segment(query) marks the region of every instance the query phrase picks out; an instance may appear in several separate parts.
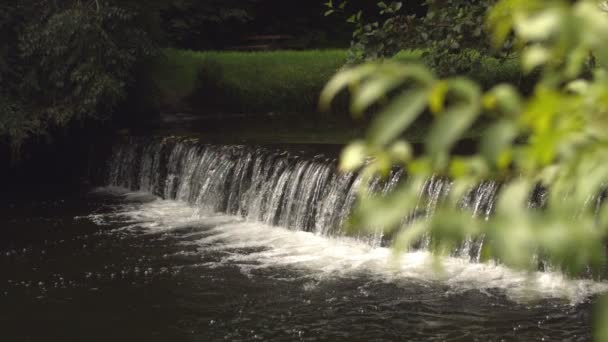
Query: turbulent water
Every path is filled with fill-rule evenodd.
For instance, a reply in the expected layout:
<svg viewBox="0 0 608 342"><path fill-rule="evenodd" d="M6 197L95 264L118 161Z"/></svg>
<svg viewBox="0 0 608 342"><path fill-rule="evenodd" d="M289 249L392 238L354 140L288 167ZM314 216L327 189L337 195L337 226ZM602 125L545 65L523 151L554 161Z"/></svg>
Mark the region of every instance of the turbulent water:
<svg viewBox="0 0 608 342"><path fill-rule="evenodd" d="M356 175L336 173L333 160L322 155L304 156L300 153L261 147L204 145L191 140L169 139L154 141L143 139L132 139L116 146L109 167L109 185L153 193L165 199L184 201L208 213L224 213L244 217L251 221L280 226L296 230L310 231L324 235L337 235L336 230L347 215L355 196L355 185L360 181ZM400 176L397 172L384 187L389 189Z"/></svg>
<svg viewBox="0 0 608 342"><path fill-rule="evenodd" d="M325 236L342 236L341 228L353 204L357 187L361 181L360 175L352 173L341 173L336 170L336 160L321 154L313 154L295 150L289 151L266 147L206 145L191 139L170 138L153 140L142 138L132 138L115 146L108 168L107 184L155 194L164 199L183 201L207 214L222 213L242 217L249 221L309 232ZM473 215L485 217L490 214L498 186L493 182L487 182L471 190L462 201L463 210L470 210ZM432 215L436 204L451 188L450 181L436 177L428 180L421 190L419 204L411 211L417 215ZM402 170L394 170L386 181L375 181L371 183L372 192L388 192L404 177ZM481 241L469 241L456 253L477 260L479 256ZM387 242L379 231L374 237L363 237L372 247Z"/></svg>
<svg viewBox="0 0 608 342"><path fill-rule="evenodd" d="M251 248L265 248L263 252L234 257L265 263L291 264L328 272L355 272L366 269L383 276L413 277L428 280L443 276L446 284L455 284L459 287L488 288L501 288L515 298L541 293L547 296L566 297L578 302L605 288L604 284L586 280L566 281L558 273L540 272L533 276L514 273L498 265L478 263L483 241L468 241L453 253L454 257L444 261L442 274L433 267L423 241L418 252L407 254L400 259L392 257L389 249L382 248L387 240L380 231L373 236L345 237L341 230L355 199L356 189L362 178L355 173L341 173L336 170L336 160L324 154L257 146L206 145L194 139L172 138L157 139L129 138L115 145L106 171L108 184L115 191L135 191L157 195L161 199L127 215L150 223L150 229L170 229L211 217L219 217L212 230L199 241L215 248L230 248L236 246ZM498 187L496 182L485 182L471 189L461 201L462 210L469 210L473 216L487 217L491 213ZM432 176L421 189L418 204L412 211L417 216L431 216L437 203L451 190L451 181ZM387 193L405 176L402 171L394 170L387 181L372 181L372 191Z"/></svg>
<svg viewBox="0 0 608 342"><path fill-rule="evenodd" d="M514 301L525 302L539 298L561 298L573 304L584 302L591 295L608 290L608 285L590 280L571 280L555 272L526 273L513 271L503 266L492 263L474 263L467 258L453 257L442 260L441 268L433 264L433 257L424 250L397 255L389 248L369 245L369 241L346 237L328 237L314 233L271 226L230 215L209 215L183 202L150 198L148 193L134 193L122 188L104 188L96 190L101 193L122 196L137 203L110 214L88 216L100 225L118 222L133 222L122 229L146 232L150 234L177 234L203 253L211 250L228 252L221 260L205 266L216 267L224 263L237 264L245 275L253 270L281 267L302 271L310 277L321 279L357 276L363 274L383 282L397 282L414 279L427 284L440 283L448 287L448 291L461 292L473 289L480 290L498 290ZM144 203L139 203L140 199L145 199Z"/></svg>
<svg viewBox="0 0 608 342"><path fill-rule="evenodd" d="M535 273L530 278L497 265L472 263L458 258L447 259L443 274L434 272L426 252L410 253L395 261L389 249L371 246L364 241L269 226L232 215L206 215L187 203L160 199L147 193L129 192L125 189L105 188L88 195L54 195L41 199L38 192L0 198L0 224L3 234L0 244L0 333L3 341L169 341L186 342L219 341L484 341L589 341L591 337L592 294L604 290L601 283L568 280L555 273Z"/></svg>
<svg viewBox="0 0 608 342"><path fill-rule="evenodd" d="M130 138L115 144L109 159L99 170L105 186L85 195L79 194L39 201L26 194L23 201L10 195L0 200L0 222L5 238L0 240L0 262L5 280L0 280L0 332L7 341L129 341L302 340L515 341L589 341L592 335L591 314L596 295L608 291L608 284L587 279L569 279L557 272L517 272L496 263L479 263L478 256L482 241L469 241L441 262L441 269L422 243L419 250L397 255L384 245L390 240L379 233L372 236L346 236L340 229L353 203L359 175L338 173L332 155L305 149L272 147L205 145L195 140ZM482 219L491 213L498 185L489 181L472 189L461 201L461 208ZM432 215L435 206L453 185L448 181L434 176L420 190L420 201L412 210L419 219ZM405 176L396 169L388 181L374 183L374 192L388 192Z"/></svg>

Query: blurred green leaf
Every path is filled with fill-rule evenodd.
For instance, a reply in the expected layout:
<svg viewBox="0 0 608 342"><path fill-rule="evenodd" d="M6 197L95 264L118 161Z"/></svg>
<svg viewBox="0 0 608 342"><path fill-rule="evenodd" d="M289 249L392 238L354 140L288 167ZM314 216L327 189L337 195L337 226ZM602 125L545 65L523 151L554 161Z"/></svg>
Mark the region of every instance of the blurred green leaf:
<svg viewBox="0 0 608 342"><path fill-rule="evenodd" d="M518 115L522 109L522 101L518 91L512 85L506 84L501 84L494 87L484 95L483 99L484 107L491 110L497 110L504 114L511 115Z"/></svg>
<svg viewBox="0 0 608 342"><path fill-rule="evenodd" d="M548 8L538 13L534 13L530 15L516 14L514 17L514 27L519 37L528 41L538 41L547 39L558 31L562 22L563 13L561 9L557 7Z"/></svg>
<svg viewBox="0 0 608 342"><path fill-rule="evenodd" d="M608 296L603 294L599 299L594 305L593 322L593 332L594 340L598 342L608 342Z"/></svg>
<svg viewBox="0 0 608 342"><path fill-rule="evenodd" d="M480 91L477 85L469 81L461 79L450 80L450 91L453 92L457 102L443 112L436 120L431 128L426 140L426 151L433 159L449 152L453 145L462 135L468 129L469 129L480 113Z"/></svg>
<svg viewBox="0 0 608 342"><path fill-rule="evenodd" d="M392 75L380 75L369 80L362 84L353 95L354 97L352 102L351 100L351 111L354 115L359 116L372 104L385 96L403 82L401 79Z"/></svg>
<svg viewBox="0 0 608 342"><path fill-rule="evenodd" d="M395 162L400 163L405 163L411 160L413 153L411 145L405 141L399 140L392 144L389 149L390 156Z"/></svg>
<svg viewBox="0 0 608 342"><path fill-rule="evenodd" d="M482 137L479 150L481 155L491 164L503 169L508 165L503 164L501 166L501 158L505 152L509 149L518 133L518 130L516 126L513 122L506 120L501 120L487 128Z"/></svg>
<svg viewBox="0 0 608 342"><path fill-rule="evenodd" d="M359 168L364 164L366 156L366 147L364 143L360 141L355 141L346 146L342 152L339 166L340 170L345 171L353 171Z"/></svg>
<svg viewBox="0 0 608 342"><path fill-rule="evenodd" d="M367 139L368 143L372 146L382 146L387 144L400 135L423 111L427 104L427 99L428 89L422 89L408 90L397 96L375 119L368 130Z"/></svg>
<svg viewBox="0 0 608 342"><path fill-rule="evenodd" d="M320 98L320 106L321 110L326 111L328 110L332 101L339 92L349 85L357 83L377 70L377 65L373 64L363 64L365 65L343 70L338 73L327 83L322 92Z"/></svg>
<svg viewBox="0 0 608 342"><path fill-rule="evenodd" d="M432 88L429 95L429 108L432 113L438 113L443 111L445 99L449 89L449 84L445 81L438 81Z"/></svg>
<svg viewBox="0 0 608 342"><path fill-rule="evenodd" d="M498 198L497 204L496 206L498 214L503 216L519 217L524 212L527 207L529 195L532 188L532 184L530 180L526 179L518 179L504 186Z"/></svg>
<svg viewBox="0 0 608 342"><path fill-rule="evenodd" d="M418 191L423 186L424 178L410 180L401 184L391 193L385 196L381 196L377 195L360 198L350 219L350 223L352 226L375 231L378 227L387 233L392 231L400 225L415 205L418 198Z"/></svg>
<svg viewBox="0 0 608 342"><path fill-rule="evenodd" d="M529 47L523 51L522 60L522 68L524 72L529 73L535 68L544 64L550 59L551 55L549 50L539 45L535 45Z"/></svg>

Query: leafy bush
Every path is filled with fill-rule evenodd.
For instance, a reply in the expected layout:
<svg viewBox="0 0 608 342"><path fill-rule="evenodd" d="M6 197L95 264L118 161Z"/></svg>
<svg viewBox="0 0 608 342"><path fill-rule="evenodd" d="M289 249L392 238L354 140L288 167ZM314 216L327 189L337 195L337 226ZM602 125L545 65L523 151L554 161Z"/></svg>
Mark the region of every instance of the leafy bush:
<svg viewBox="0 0 608 342"><path fill-rule="evenodd" d="M2 88L2 105L0 109L0 136L7 136L14 147L29 137L44 134L54 127L63 127L74 121L108 118L119 102L125 99L129 85L134 81L134 70L141 57L155 55L155 47L137 21L136 12L96 1L67 1L54 5L41 1L24 1L10 7L11 11L0 22L15 25L2 46L5 50L1 56L10 59L3 69L0 62L0 77L9 79Z"/></svg>
<svg viewBox="0 0 608 342"><path fill-rule="evenodd" d="M381 20L368 22L361 11L350 16L347 20L355 25L349 60L353 62L389 57L404 49L423 49L428 64L442 76L460 73L469 73L478 68L486 57L492 57L503 60L510 56L512 42L506 38L500 49L492 48L490 40L484 29L484 19L487 11L497 0L424 0L424 5L427 9L425 15L404 13L405 6L402 1L378 2L378 8ZM329 1L326 5L330 8L326 14L331 14L337 11L346 12L348 0L335 2Z"/></svg>

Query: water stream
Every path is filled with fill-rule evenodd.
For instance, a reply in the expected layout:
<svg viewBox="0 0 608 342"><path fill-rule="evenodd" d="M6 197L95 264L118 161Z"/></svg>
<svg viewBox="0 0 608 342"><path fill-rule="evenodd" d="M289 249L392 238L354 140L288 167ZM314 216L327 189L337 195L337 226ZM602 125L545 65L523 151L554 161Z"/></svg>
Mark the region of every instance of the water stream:
<svg viewBox="0 0 608 342"><path fill-rule="evenodd" d="M120 341L309 340L506 341L529 341L533 340L586 341L591 339L591 313L595 296L607 290L607 284L587 279L568 279L557 272L520 273L495 263L478 263L480 241L468 241L437 269L425 248L395 256L383 236L347 237L340 228L352 205L358 175L337 173L333 156L310 151L279 147L206 145L194 140L175 138L130 138L115 145L110 159L102 167L105 186L86 193L53 196L45 199L4 199L0 219L6 238L0 241L0 262L6 278L0 281L0 331L12 341ZM481 218L490 213L498 185L489 181L475 188L462 200L462 208ZM432 177L422 189L417 211L430 216L436 203L451 186L449 181ZM404 175L396 170L388 181L375 183L375 191L389 191Z"/></svg>

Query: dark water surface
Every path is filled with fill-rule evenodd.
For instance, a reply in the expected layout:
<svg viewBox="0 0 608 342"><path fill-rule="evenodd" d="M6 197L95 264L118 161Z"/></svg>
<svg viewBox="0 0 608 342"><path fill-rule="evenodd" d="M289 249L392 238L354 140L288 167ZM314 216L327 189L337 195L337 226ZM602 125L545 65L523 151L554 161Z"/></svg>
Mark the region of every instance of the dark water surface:
<svg viewBox="0 0 608 342"><path fill-rule="evenodd" d="M359 245L280 228L268 228L227 217L193 217L190 209L176 202L154 200L144 195L80 194L63 195L7 194L0 204L0 331L1 341L135 341L302 340L503 341L586 341L591 339L591 301L583 298L575 301L548 296L522 301L511 295L520 285L494 269L481 270L479 282L467 287L476 277L464 273L477 266L464 266L453 271L446 282L417 275L417 268L402 276L390 270L374 272L381 257L367 256L385 253L385 249L367 250ZM482 286L486 280L496 285Z"/></svg>

